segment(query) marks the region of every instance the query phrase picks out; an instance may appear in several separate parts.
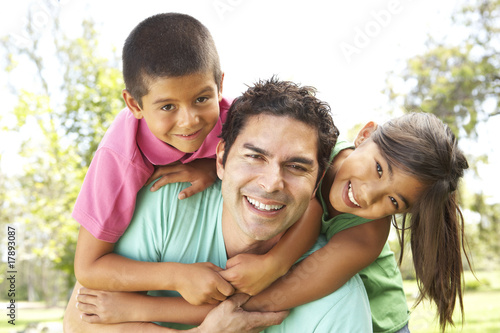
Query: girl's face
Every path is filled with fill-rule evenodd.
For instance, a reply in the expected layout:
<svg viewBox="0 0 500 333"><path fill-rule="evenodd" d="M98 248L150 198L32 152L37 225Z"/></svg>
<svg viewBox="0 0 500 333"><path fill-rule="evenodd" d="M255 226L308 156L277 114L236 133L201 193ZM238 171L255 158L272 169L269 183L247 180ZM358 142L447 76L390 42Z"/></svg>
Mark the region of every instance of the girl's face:
<svg viewBox="0 0 500 333"><path fill-rule="evenodd" d="M337 170L329 195L329 199L334 209L339 212L352 214L369 219L377 219L398 213L403 213L409 209L415 201L423 188L422 184L414 177L405 173L394 165L390 164L382 155L378 146L370 137L371 133L376 129L377 125L371 121L361 130L355 142L356 149L342 161Z"/></svg>

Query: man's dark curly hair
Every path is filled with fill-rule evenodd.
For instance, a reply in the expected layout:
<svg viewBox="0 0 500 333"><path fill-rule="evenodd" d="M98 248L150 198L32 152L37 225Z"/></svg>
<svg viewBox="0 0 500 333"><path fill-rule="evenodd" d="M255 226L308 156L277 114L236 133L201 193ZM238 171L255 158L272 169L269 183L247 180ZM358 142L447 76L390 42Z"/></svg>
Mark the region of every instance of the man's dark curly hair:
<svg viewBox="0 0 500 333"><path fill-rule="evenodd" d="M261 114L286 117L290 117L317 129L317 138L318 146L317 157L319 166L318 181L320 180L329 163L329 157L338 137L339 132L332 119L329 105L315 97L316 89L308 86L301 86L289 81L279 81L275 76L266 81L260 81L250 87L239 98L235 99L229 110L228 115L220 136L225 144L225 151L222 162L225 166L226 159L232 145L250 117Z"/></svg>

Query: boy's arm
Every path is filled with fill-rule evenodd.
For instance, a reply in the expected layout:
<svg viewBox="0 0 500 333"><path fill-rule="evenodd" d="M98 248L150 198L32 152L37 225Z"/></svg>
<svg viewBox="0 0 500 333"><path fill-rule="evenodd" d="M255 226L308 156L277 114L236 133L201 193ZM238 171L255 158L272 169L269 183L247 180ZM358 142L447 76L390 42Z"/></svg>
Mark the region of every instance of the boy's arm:
<svg viewBox="0 0 500 333"><path fill-rule="evenodd" d="M155 170L145 184L147 186L153 181L160 177L151 187L150 191L155 191L167 184L181 182L190 182L191 185L180 192L178 196L180 200L184 199L204 190L213 184L217 178L215 163L215 159L204 158L192 161L186 164L176 162L169 165L159 166L155 166Z"/></svg>
<svg viewBox="0 0 500 333"><path fill-rule="evenodd" d="M75 258L75 275L81 284L92 289L118 291L177 290L189 302L193 304L211 303L216 304L225 299L234 292L233 287L219 275L221 268L210 263L185 264L170 262L145 262L129 259L112 252L114 244L98 240L83 227L80 229Z"/></svg>
<svg viewBox="0 0 500 333"><path fill-rule="evenodd" d="M387 217L344 230L334 235L326 245L303 260L287 274L261 293L249 300L243 307L248 311L278 311L298 306L315 300L332 293L344 284L353 276L373 262L379 255L387 239L390 228L390 218Z"/></svg>
<svg viewBox="0 0 500 333"><path fill-rule="evenodd" d="M286 232L276 245L267 253L263 255L244 254L240 254L228 260L225 271L219 273L239 291L251 295L255 295L262 291L277 279L287 273L294 263L305 253L310 249L317 239L320 231L321 223L322 208L317 199L313 198L303 216L290 228Z"/></svg>

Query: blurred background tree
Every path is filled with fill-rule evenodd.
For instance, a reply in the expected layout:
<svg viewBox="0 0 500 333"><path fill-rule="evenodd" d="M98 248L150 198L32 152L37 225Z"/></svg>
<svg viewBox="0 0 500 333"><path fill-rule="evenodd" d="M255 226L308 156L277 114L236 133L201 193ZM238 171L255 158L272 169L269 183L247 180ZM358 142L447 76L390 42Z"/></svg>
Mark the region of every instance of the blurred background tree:
<svg viewBox="0 0 500 333"><path fill-rule="evenodd" d="M460 143L468 157L470 167L469 176L473 179L480 179L479 168L488 162L487 150L483 147L478 147L477 139L485 124L493 117L499 117L500 109L500 0L475 0L467 3L452 19L460 36L457 40L451 40L446 36L439 39L430 36L427 43L426 52L409 59L403 71L390 73L387 80L387 87L385 91L394 107L403 106L405 111L420 110L434 114L447 123L458 136ZM469 223L466 227L467 238L472 252L476 269L489 269L498 268L500 264L499 252L500 226L500 203L488 203L490 199L480 191L473 194L465 183L461 194L463 207L466 211L467 221L476 220L477 223ZM396 81L409 88L405 91L396 91ZM402 270L409 270L407 264ZM403 272L405 276L412 273Z"/></svg>
<svg viewBox="0 0 500 333"><path fill-rule="evenodd" d="M18 228L16 269L21 272L18 277L18 300L44 301L49 305L66 298L68 291L74 285L73 260L79 225L71 217L71 212L85 174L99 142L117 112L122 109L121 92L123 85L117 52L113 49L110 58L100 55L98 45L99 37L92 21L83 21L81 35L75 38L69 38L59 26L57 12L52 12L54 18L51 34L42 34L32 22L36 22L29 17L22 42L10 36L2 38L0 46L5 60L5 69L9 76L11 93L17 96L17 104L11 114L4 116L2 131L18 132L23 139L19 153L24 161L24 168L20 174L8 179L0 174L0 186L1 222Z"/></svg>

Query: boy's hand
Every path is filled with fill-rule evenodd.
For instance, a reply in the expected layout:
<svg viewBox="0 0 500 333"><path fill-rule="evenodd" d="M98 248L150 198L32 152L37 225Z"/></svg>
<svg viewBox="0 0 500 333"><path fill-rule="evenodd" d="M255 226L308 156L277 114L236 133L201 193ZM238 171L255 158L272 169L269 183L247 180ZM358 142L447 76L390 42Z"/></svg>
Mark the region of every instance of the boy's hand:
<svg viewBox="0 0 500 333"><path fill-rule="evenodd" d="M207 304L218 304L234 293L234 289L232 285L222 277L219 273L222 269L214 264L207 262L182 265L184 266L177 272L178 274L177 282L175 290L180 293L185 300L191 304L196 305Z"/></svg>
<svg viewBox="0 0 500 333"><path fill-rule="evenodd" d="M217 178L216 172L215 159L198 159L186 164L178 162L169 165L161 166L155 166L155 171L148 180L145 185L148 185L157 178L162 177L154 183L150 190L155 191L167 184L181 182L190 182L191 186L181 191L177 197L181 200L204 190L213 184Z"/></svg>
<svg viewBox="0 0 500 333"><path fill-rule="evenodd" d="M226 270L221 272L220 273L222 277L231 283L236 290L253 296L256 295L266 288L277 279L285 274L279 264L273 261L271 256L266 255L244 254L239 254L227 261Z"/></svg>

